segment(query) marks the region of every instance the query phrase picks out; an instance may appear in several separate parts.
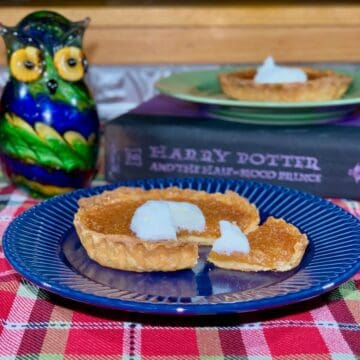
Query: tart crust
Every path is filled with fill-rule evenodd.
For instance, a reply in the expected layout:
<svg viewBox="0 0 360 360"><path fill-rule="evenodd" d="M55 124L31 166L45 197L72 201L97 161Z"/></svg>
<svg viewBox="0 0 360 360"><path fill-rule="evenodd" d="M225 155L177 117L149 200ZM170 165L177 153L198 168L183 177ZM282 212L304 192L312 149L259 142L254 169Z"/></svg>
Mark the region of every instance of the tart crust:
<svg viewBox="0 0 360 360"><path fill-rule="evenodd" d="M81 242L89 257L101 265L116 269L139 272L152 271L172 271L191 268L196 264L198 257L198 243L179 241L142 241L134 236L118 234L103 234L90 229L84 223L81 218L81 214L77 213L74 220L75 227Z"/></svg>
<svg viewBox="0 0 360 360"><path fill-rule="evenodd" d="M211 245L220 234L217 224L221 219L226 218L235 221L245 234L257 228L259 221L259 214L257 208L235 192L229 191L223 194L219 193L210 194L204 191L199 191L174 187L163 189L144 190L140 188L121 187L112 191L107 191L102 194L79 200L79 207L74 219L74 224L80 239L90 258L102 265L117 269L136 271L170 271L191 268L196 264L198 257L198 244ZM145 241L138 238L130 231L130 223L135 209L148 200L159 200L186 201L199 206L205 216L206 228L204 232L199 233L182 231L178 233L177 240Z"/></svg>
<svg viewBox="0 0 360 360"><path fill-rule="evenodd" d="M349 87L352 81L352 77L329 70L323 70L311 68L303 68L302 70L306 73L308 80L303 83L298 82L279 84L269 84L257 83L253 80L256 74L256 69L241 70L236 72L226 73L219 74L219 82L224 93L229 97L234 99L252 101L294 102L334 100L343 96Z"/></svg>

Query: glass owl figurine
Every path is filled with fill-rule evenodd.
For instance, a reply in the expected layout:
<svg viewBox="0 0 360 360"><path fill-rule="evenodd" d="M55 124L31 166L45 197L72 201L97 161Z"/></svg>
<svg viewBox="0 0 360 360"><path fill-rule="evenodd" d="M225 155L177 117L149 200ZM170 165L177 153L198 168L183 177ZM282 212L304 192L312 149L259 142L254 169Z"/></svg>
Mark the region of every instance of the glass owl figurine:
<svg viewBox="0 0 360 360"><path fill-rule="evenodd" d="M73 23L56 12L40 11L29 14L14 27L7 27L0 24L0 33L4 39L7 50L9 78L3 92L0 104L0 154L3 171L12 182L19 186L24 187L34 195L49 197L88 185L94 175L98 150L99 122L94 101L84 81L84 76L87 69L87 62L82 49L82 38L90 19Z"/></svg>

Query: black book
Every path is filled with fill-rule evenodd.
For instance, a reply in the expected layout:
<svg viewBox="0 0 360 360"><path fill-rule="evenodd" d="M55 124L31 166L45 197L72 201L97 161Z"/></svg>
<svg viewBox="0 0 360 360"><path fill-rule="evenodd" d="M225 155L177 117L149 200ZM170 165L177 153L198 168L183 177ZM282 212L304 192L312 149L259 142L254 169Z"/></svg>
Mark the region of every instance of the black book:
<svg viewBox="0 0 360 360"><path fill-rule="evenodd" d="M125 114L108 123L105 128L105 141L106 161L105 166L106 180L110 182L140 178L169 177L217 177L233 179L245 179L281 185L313 193L323 197L332 197L360 199L360 126L319 125L309 126L280 126L250 125L200 117L183 117L168 115Z"/></svg>

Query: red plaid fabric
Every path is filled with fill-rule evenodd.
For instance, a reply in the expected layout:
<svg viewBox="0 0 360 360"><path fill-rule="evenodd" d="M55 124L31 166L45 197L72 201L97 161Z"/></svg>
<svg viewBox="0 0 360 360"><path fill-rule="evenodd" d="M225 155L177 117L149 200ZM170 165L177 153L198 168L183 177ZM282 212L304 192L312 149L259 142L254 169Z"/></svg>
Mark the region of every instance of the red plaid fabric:
<svg viewBox="0 0 360 360"><path fill-rule="evenodd" d="M201 359L205 360L218 359L251 359L255 360L278 359L306 359L321 360L326 359L343 360L360 358L360 273L334 291L312 300L283 308L257 313L226 316L182 317L154 316L95 308L58 297L42 290L23 279L9 266L0 247L0 359L71 359L82 360L101 359L156 360ZM3 186L0 190L0 233L2 234L10 221L23 211L37 202L12 186ZM360 217L360 202L335 199L333 201L355 215Z"/></svg>

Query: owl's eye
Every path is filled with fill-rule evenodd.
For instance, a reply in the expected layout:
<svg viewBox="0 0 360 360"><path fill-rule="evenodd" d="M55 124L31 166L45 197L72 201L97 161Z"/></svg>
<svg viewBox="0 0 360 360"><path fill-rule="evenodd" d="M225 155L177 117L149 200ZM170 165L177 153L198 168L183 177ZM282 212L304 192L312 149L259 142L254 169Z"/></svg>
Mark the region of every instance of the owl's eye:
<svg viewBox="0 0 360 360"><path fill-rule="evenodd" d="M82 79L84 75L86 70L85 66L86 62L85 57L81 49L76 47L71 46L62 48L55 53L54 58L54 63L57 70L60 76L64 79L70 81L78 81Z"/></svg>
<svg viewBox="0 0 360 360"><path fill-rule="evenodd" d="M17 50L10 56L10 71L13 76L18 80L24 82L31 82L36 80L40 77L43 70L43 64L41 58L41 51L37 48L32 46L28 46Z"/></svg>

